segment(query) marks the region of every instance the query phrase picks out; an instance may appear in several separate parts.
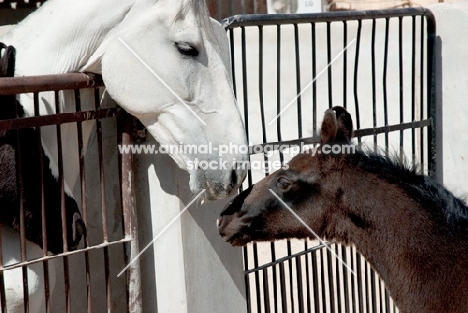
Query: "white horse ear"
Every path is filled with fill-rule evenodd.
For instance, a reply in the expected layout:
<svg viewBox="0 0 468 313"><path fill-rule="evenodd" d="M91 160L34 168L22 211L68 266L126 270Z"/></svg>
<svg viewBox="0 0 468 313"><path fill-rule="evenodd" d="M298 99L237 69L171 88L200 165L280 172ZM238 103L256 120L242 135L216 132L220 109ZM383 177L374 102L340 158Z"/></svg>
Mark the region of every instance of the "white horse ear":
<svg viewBox="0 0 468 313"><path fill-rule="evenodd" d="M88 59L86 64L82 66L79 70L79 72L85 72L98 74L102 74L102 58L105 51L108 45L108 43L106 39Z"/></svg>
<svg viewBox="0 0 468 313"><path fill-rule="evenodd" d="M102 74L102 68L101 63L102 65L101 59L102 61L102 55L98 55L94 54L82 68L80 68L79 72L85 72L98 74Z"/></svg>

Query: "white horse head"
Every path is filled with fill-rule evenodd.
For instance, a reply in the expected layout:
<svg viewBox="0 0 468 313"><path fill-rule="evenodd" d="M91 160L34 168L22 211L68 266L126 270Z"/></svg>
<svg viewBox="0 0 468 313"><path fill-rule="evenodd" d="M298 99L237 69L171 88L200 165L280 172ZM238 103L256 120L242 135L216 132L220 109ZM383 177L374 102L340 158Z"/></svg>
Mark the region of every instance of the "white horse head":
<svg viewBox="0 0 468 313"><path fill-rule="evenodd" d="M170 154L178 166L190 172L190 188L194 193L207 188L208 199L226 198L245 178L245 170L237 170L235 164L246 160L248 154L239 152L237 147L247 145L244 129L232 90L228 40L220 24L209 18L204 0L141 0L125 1L103 0L85 0L79 1L49 0L46 4L0 39L17 48L17 75L53 74L75 71L89 71L102 74L109 95L128 112L140 119L153 137L163 145L178 147L182 145L211 145L214 149L209 153L194 153L188 149L170 150ZM78 177L77 147L75 142L70 141L70 147L64 147L64 159L68 159L65 180L70 190ZM54 138L55 131L53 127L43 131L44 150L51 158L51 168L56 173L56 144L47 138ZM217 148L222 143L236 148L224 154L220 163ZM30 98L23 96L20 100L29 114L33 113L33 106ZM62 134L75 134L74 125L62 125ZM44 96L41 110L51 112L50 101ZM93 125L84 125L85 142ZM64 94L63 111L71 110L67 105L67 95ZM208 168L199 164L211 164Z"/></svg>
<svg viewBox="0 0 468 313"><path fill-rule="evenodd" d="M228 44L225 32L218 22L208 19L201 1L174 4L167 1L160 1L143 12L137 11L132 14L136 18L130 18L122 23L118 32L119 40L114 36L102 55L102 73L108 91L114 100L143 123L151 134L163 145L170 145L177 147L181 144L193 144L201 146L211 143L214 148L223 144L246 145L244 131L232 90ZM190 186L193 192L206 188L213 198L224 197L242 182L244 173L233 169L234 160L244 161L247 157L239 153L229 153L223 156L225 163L230 165L224 170L194 168L194 160L209 162L216 167L222 165L218 160L218 154L188 154L181 151L171 155L180 167L190 172ZM129 48L141 58L153 73L134 56Z"/></svg>

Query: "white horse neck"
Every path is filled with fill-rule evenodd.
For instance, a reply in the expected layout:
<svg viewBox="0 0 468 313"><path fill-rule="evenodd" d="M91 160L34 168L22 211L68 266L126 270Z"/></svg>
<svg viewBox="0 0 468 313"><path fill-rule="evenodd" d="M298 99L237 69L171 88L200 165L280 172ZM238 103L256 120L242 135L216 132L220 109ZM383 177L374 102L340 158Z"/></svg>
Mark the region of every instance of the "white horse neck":
<svg viewBox="0 0 468 313"><path fill-rule="evenodd" d="M15 46L17 52L16 75L34 75L63 73L84 70L90 58L105 38L107 33L122 21L133 5L135 1L91 0L72 1L50 0L35 12L29 16L3 37L0 41Z"/></svg>

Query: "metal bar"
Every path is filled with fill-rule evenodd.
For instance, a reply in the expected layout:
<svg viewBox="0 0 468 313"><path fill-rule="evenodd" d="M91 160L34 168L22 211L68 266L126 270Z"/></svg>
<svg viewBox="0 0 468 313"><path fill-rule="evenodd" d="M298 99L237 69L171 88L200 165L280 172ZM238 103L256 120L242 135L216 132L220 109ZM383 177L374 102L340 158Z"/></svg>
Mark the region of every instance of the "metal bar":
<svg viewBox="0 0 468 313"><path fill-rule="evenodd" d="M356 262L356 268L357 284L358 300L359 308L359 312L364 312L364 305L362 288L361 287L363 286L362 277L361 260L361 256L356 250L355 254Z"/></svg>
<svg viewBox="0 0 468 313"><path fill-rule="evenodd" d="M58 91L63 90L98 87L104 86L101 75L80 73L68 73L66 74L44 75L38 76L16 77L6 77L0 78L0 95L11 95L23 93L29 93L49 91Z"/></svg>
<svg viewBox="0 0 468 313"><path fill-rule="evenodd" d="M88 225L88 206L86 196L86 178L85 161L83 137L82 124L81 122L76 123L77 127L77 133L79 157L79 163L81 195L81 208L82 218L85 225ZM91 275L90 268L89 251L84 251L85 260L86 282L87 308L87 312L90 313L92 312L92 303L91 298L92 294L91 283ZM81 112L81 95L79 89L75 89L74 91L76 112ZM85 248L89 247L89 243L87 233L85 232L83 240L84 242Z"/></svg>
<svg viewBox="0 0 468 313"><path fill-rule="evenodd" d="M44 178L43 154L42 145L41 134L41 130L38 126L36 129L36 134L37 148L36 152L39 160L39 180L41 183L40 189L41 205L41 216L42 238L42 242L43 256L47 256L48 252L46 213ZM48 261L43 261L44 293L44 299L45 309L47 313L51 312L50 290L49 275L49 270ZM40 114L39 109L39 97L38 93L34 93L33 95L34 109L34 113L36 117Z"/></svg>
<svg viewBox="0 0 468 313"><path fill-rule="evenodd" d="M371 43L371 55L372 87L372 106L373 110L372 114L373 122L373 128L377 127L377 118L376 113L377 115L376 90L376 73L375 50L375 45L376 23L376 19L372 19ZM377 135L374 135L374 149L376 148L377 144Z"/></svg>
<svg viewBox="0 0 468 313"><path fill-rule="evenodd" d="M364 290L365 308L365 312L374 312L370 310L370 303L369 299L370 295L369 288L369 277L368 270L369 266L365 259L363 264L364 266Z"/></svg>
<svg viewBox="0 0 468 313"><path fill-rule="evenodd" d="M248 104L248 89L247 66L246 39L245 28L241 26L241 38L242 68L242 78L244 114L244 124L246 133L247 141L249 141L249 127ZM260 280L259 273L257 272L254 274L255 278L255 291L257 308L257 312L261 312L261 301ZM253 244L254 266L257 267L258 265L258 253L256 243ZM250 168L248 171L248 184L252 186L252 176Z"/></svg>
<svg viewBox="0 0 468 313"><path fill-rule="evenodd" d="M258 84L259 92L259 100L261 117L262 133L262 142L265 143L267 142L267 137L265 116L264 99L264 72L263 68L264 64L263 56L264 58L263 41L264 43L263 34L263 26L258 26L259 38L259 80ZM275 313L278 312L277 281L277 274L276 267L272 267L273 277L273 287L274 305ZM270 250L273 261L275 258L275 247L272 241L270 245ZM269 175L269 168L266 168L265 175ZM264 161L268 161L268 156L264 154ZM269 306L265 308L266 312L269 312L270 308ZM247 295L248 301L250 301L250 295L248 292ZM244 248L244 257L247 250ZM248 270L247 266L245 270ZM248 260L245 261L248 262Z"/></svg>
<svg viewBox="0 0 468 313"><path fill-rule="evenodd" d="M64 287L66 306L66 312L69 313L72 311L71 304L71 298L70 285L69 266L68 257L63 257L63 261L64 279Z"/></svg>
<svg viewBox="0 0 468 313"><path fill-rule="evenodd" d="M100 119L95 119L95 126L96 132L98 153L99 173L100 182L101 202L102 227L103 237L103 242L107 242L108 240L107 207L106 198L105 179L105 175L103 162L102 139L102 124ZM97 112L100 108L99 102L100 104L99 90L96 89L94 92L95 108Z"/></svg>
<svg viewBox="0 0 468 313"><path fill-rule="evenodd" d="M384 296L382 291L383 285L383 283L380 277L378 277L378 296L380 309L379 311L380 313L384 313Z"/></svg>
<svg viewBox="0 0 468 313"><path fill-rule="evenodd" d="M433 123L433 119L426 119L421 121L409 122L401 124L391 125L373 128L358 129L354 131L352 137L357 138L396 131L415 128L423 128L431 126ZM320 143L320 137L316 135L311 137L306 137L298 139L281 141L282 142L271 142L249 146L250 155L257 154L253 151L264 151L261 149L268 145L273 151L277 151L280 147L283 148L288 146L292 146L311 145Z"/></svg>
<svg viewBox="0 0 468 313"><path fill-rule="evenodd" d="M331 312L335 312L335 305L336 307L335 300L335 288L333 272L333 264L332 259L333 257L329 249L326 250L325 259L327 264L328 276L329 297L330 311Z"/></svg>
<svg viewBox="0 0 468 313"><path fill-rule="evenodd" d="M356 282L355 276L357 275L351 275L351 303L352 311L349 311L353 313L358 312L360 308L357 308L356 293L356 289L355 280ZM350 248L350 259L351 267L352 265L354 271L356 272L355 259L354 248L352 245Z"/></svg>
<svg viewBox="0 0 468 313"><path fill-rule="evenodd" d="M317 260L317 249L316 249L311 252L311 256L312 276L313 285L314 305L314 312L320 312L320 307L319 298L320 300L319 293L318 271Z"/></svg>
<svg viewBox="0 0 468 313"><path fill-rule="evenodd" d="M333 93L332 88L332 78L331 49L331 28L330 30L331 24L332 23L328 22L326 24L327 33L326 38L327 36L327 64L330 64L327 69L328 77L328 100L329 108L333 108L333 101L332 97Z"/></svg>
<svg viewBox="0 0 468 313"><path fill-rule="evenodd" d="M30 117L21 118L6 120L0 120L0 129L12 129L27 128L38 127L61 124L68 123L88 121L92 120L115 117L118 115L121 110L120 108L111 108L109 109L102 109L98 111L89 111L68 113L64 113L49 115Z"/></svg>
<svg viewBox="0 0 468 313"><path fill-rule="evenodd" d="M274 266L272 268L273 273L274 301L275 313L277 313L279 308L278 307L278 288L277 279L278 281L277 274L277 268L278 267ZM277 261L276 256L275 243L271 241L270 246L271 258L272 262L273 262Z"/></svg>
<svg viewBox="0 0 468 313"><path fill-rule="evenodd" d="M248 313L252 312L251 305L250 285L249 275L245 272L244 278L246 291L246 299L247 311ZM246 246L243 247L244 268L246 271L248 268L248 247Z"/></svg>
<svg viewBox="0 0 468 313"><path fill-rule="evenodd" d="M70 251L62 253L58 255L51 255L44 257L34 259L23 262L21 262L6 266L1 266L0 271L6 271L41 262L73 255L79 254L85 251L98 250L108 246L130 242L133 239L129 238L123 238L125 239L100 244L78 250Z"/></svg>
<svg viewBox="0 0 468 313"><path fill-rule="evenodd" d="M427 105L428 117L432 119L433 123L432 125L428 127L428 175L435 178L437 167L437 140L436 129L437 125L436 116L436 92L435 83L436 79L435 75L436 61L435 48L436 28L435 19L431 12L431 15L426 15L427 23Z"/></svg>
<svg viewBox="0 0 468 313"><path fill-rule="evenodd" d="M270 307L270 300L269 296L270 292L269 287L268 273L268 269L266 268L262 270L263 280L263 296L264 302L263 300L265 311L265 313L269 313L271 312Z"/></svg>
<svg viewBox="0 0 468 313"><path fill-rule="evenodd" d="M334 265L335 271L336 285L335 283L336 289L336 298L337 304L336 306L338 311L341 311L342 304L341 303L341 290L343 286L340 282L340 274L339 270L341 262L338 258L334 257L335 260ZM339 252L337 243L336 245L335 243L335 253L338 257Z"/></svg>
<svg viewBox="0 0 468 313"><path fill-rule="evenodd" d="M297 101L297 108L298 130L298 137L302 139L302 96L300 95L301 91L301 84L300 59L299 40L299 36L298 25L294 23L294 33L295 51L295 55L296 77L296 94L298 94Z"/></svg>
<svg viewBox="0 0 468 313"><path fill-rule="evenodd" d="M322 312L330 312L328 311L327 310L327 306L328 300L326 295L325 280L325 270L324 263L325 265L324 258L324 249L320 250L320 279L321 285L320 283L321 296L322 308Z"/></svg>
<svg viewBox="0 0 468 313"><path fill-rule="evenodd" d="M295 258L321 249L322 248L326 247L326 244L320 244L322 245L315 246L304 251L288 256L283 257L269 263L267 263L258 267L250 269L244 271L244 274L247 275L254 272L263 270L263 269L277 265L284 262Z"/></svg>
<svg viewBox="0 0 468 313"><path fill-rule="evenodd" d="M263 54L264 56L263 47L263 27L259 25L258 29L259 33L259 78L258 86L259 90L259 101L261 118L262 132L262 142L265 143L267 142L266 129L265 113L264 104L264 81L263 71ZM265 175L268 175L270 170L267 166L265 169ZM264 161L268 161L268 157L264 153Z"/></svg>
<svg viewBox="0 0 468 313"><path fill-rule="evenodd" d="M16 150L15 154L16 164L16 172L17 186L19 197L19 207L20 213L19 220L20 246L21 262L27 262L26 241L25 216L24 200L24 188L22 176L23 174L22 166L21 139L21 135L19 130L15 130L16 138ZM23 297L24 309L25 313L29 312L29 288L27 271L27 267L25 265L22 269L23 293ZM16 116L18 116L18 103L16 103Z"/></svg>
<svg viewBox="0 0 468 313"><path fill-rule="evenodd" d="M282 312L287 312L287 306L286 293L285 278L285 274L284 263L279 263L280 273L280 285L282 304Z"/></svg>
<svg viewBox="0 0 468 313"><path fill-rule="evenodd" d="M298 304L298 312L302 313L303 311L304 313L304 300L303 293L304 293L303 289L303 285L302 281L303 277L302 272L302 266L300 256L296 256L295 258L296 262L295 267L296 265L296 276L297 284ZM291 294L293 294L292 290L294 289L291 289Z"/></svg>
<svg viewBox="0 0 468 313"><path fill-rule="evenodd" d="M0 304L1 312L7 313L6 302L6 297L4 279L4 273L2 270L0 273L0 299L1 303ZM1 239L0 242L0 248L2 248L1 243ZM0 264L3 263L2 261ZM1 234L0 236L1 238Z"/></svg>
<svg viewBox="0 0 468 313"><path fill-rule="evenodd" d="M385 297L384 295L385 301L385 313L390 313L390 301L388 293L388 292L385 288Z"/></svg>
<svg viewBox="0 0 468 313"><path fill-rule="evenodd" d="M345 312L350 312L349 290L348 273L348 268L344 264L348 264L347 259L347 250L345 246L341 244L341 256L343 261L342 266L343 277L343 281L344 291L343 289L344 297L344 302Z"/></svg>
<svg viewBox="0 0 468 313"><path fill-rule="evenodd" d="M100 119L96 119L95 123L98 151L99 172L101 192L101 208L102 222L103 242L108 242L108 225L107 221L108 217L106 195L105 172L104 165L103 150L102 127L102 123ZM109 252L107 246L103 250L104 262L105 282L106 288L107 310L108 313L112 312L112 292L111 283L109 271ZM99 89L95 89L94 94L95 110L100 110L100 98Z"/></svg>
<svg viewBox="0 0 468 313"><path fill-rule="evenodd" d="M61 131L61 125L56 125L57 151L58 180L60 188L61 216L62 233L63 247L63 251L66 252L68 251L68 237L66 212L65 195L64 181L63 158L62 140ZM68 257L63 257L64 279L64 288L66 308L66 312L69 313L71 312L71 296L70 291L69 268ZM60 109L59 90L54 92L55 105L55 109L56 113L60 113Z"/></svg>
<svg viewBox="0 0 468 313"><path fill-rule="evenodd" d="M61 215L62 236L63 246L63 251L66 252L68 251L67 229L66 216L65 193L64 186L63 159L63 155L61 131L61 125L57 124L56 127L57 150L57 154L58 180L60 188ZM56 114L60 113L60 103L58 90L54 92L55 106Z"/></svg>
<svg viewBox="0 0 468 313"><path fill-rule="evenodd" d="M360 129L360 118L359 109L358 88L357 86L358 82L358 77L359 59L359 55L361 39L362 20L358 20L358 24L356 42L355 58L354 77L354 81L353 85L354 89L354 97L356 129ZM358 138L358 142L360 142L360 138Z"/></svg>
<svg viewBox="0 0 468 313"><path fill-rule="evenodd" d="M231 67L233 86L233 90L236 100L237 98L237 91L235 69L235 53L234 34L234 30L229 28L230 51L231 53Z"/></svg>
<svg viewBox="0 0 468 313"><path fill-rule="evenodd" d="M122 206L124 225L125 236L129 241L125 248L126 252L127 264L130 260L134 260L139 251L138 235L135 190L135 179L133 169L133 156L130 152L129 154L122 154L120 159L121 179ZM128 311L131 313L142 313L140 260L136 259L126 271L128 302ZM121 128L121 140L122 145L129 145L133 142L131 136L132 132L133 118L128 114L124 113L119 123Z"/></svg>
<svg viewBox="0 0 468 313"><path fill-rule="evenodd" d="M276 105L277 113L276 111L277 116L276 123L277 135L278 141L282 141L281 126L281 114L280 116L281 108L281 29L280 25L277 25L277 57L276 80ZM282 153L280 153L280 162L283 163L284 157Z"/></svg>
<svg viewBox="0 0 468 313"><path fill-rule="evenodd" d="M4 275L4 271L0 271L0 304L1 312L7 312L6 305L6 297L5 286ZM0 267L3 267L3 249L2 236L2 232L0 229Z"/></svg>
<svg viewBox="0 0 468 313"><path fill-rule="evenodd" d="M309 267L308 254L306 254L304 255L305 261L305 268L306 274L305 272L306 284L306 304L307 312L310 313L311 313L311 291L310 272ZM308 244L307 240L304 240L304 250L308 250Z"/></svg>
<svg viewBox="0 0 468 313"><path fill-rule="evenodd" d="M347 45L348 45L347 38L347 22L343 21L343 72L343 106L346 110L347 106L347 72L348 74L347 67L347 57L348 49L346 49Z"/></svg>
<svg viewBox="0 0 468 313"><path fill-rule="evenodd" d="M411 90L411 121L415 121L416 117L416 18L414 15L412 18L412 57L411 55L412 63ZM411 129L411 145L412 149L411 151L412 165L415 166L416 162L416 134L415 129ZM419 117L422 119L422 116Z"/></svg>
<svg viewBox="0 0 468 313"><path fill-rule="evenodd" d="M255 271L254 273L255 283L255 290L257 307L257 311L258 313L262 312L261 307L261 301L260 282L259 271ZM252 246L253 249L254 265L255 268L258 268L259 264L258 260L258 256L257 243L254 243Z"/></svg>
<svg viewBox="0 0 468 313"><path fill-rule="evenodd" d="M245 28L241 28L242 56L242 68L243 90L244 112L244 125L246 133L247 141L249 143L249 126L248 105L248 101L247 66L247 62L246 43L246 39ZM248 174L247 179L249 186L252 185L252 176L250 168L247 170Z"/></svg>
<svg viewBox="0 0 468 313"><path fill-rule="evenodd" d="M312 117L313 121L312 122L313 128L312 130L314 134L317 132L317 84L316 86L317 80L314 80L312 87ZM317 77L316 54L316 25L315 23L311 23L311 31L312 53L312 77Z"/></svg>
<svg viewBox="0 0 468 313"><path fill-rule="evenodd" d="M384 125L387 126L388 124L388 110L387 87L387 75L388 55L389 33L389 27L390 19L386 17L384 47L383 71L383 76L382 80L383 84L383 99L384 121ZM389 150L389 136L387 131L385 134L385 152L388 156Z"/></svg>
<svg viewBox="0 0 468 313"><path fill-rule="evenodd" d="M371 307L371 312L376 312L377 310L376 288L376 286L375 282L376 278L375 272L371 267L370 269L370 274L371 292L371 303L370 301Z"/></svg>
<svg viewBox="0 0 468 313"><path fill-rule="evenodd" d="M263 102L263 26L259 26L258 29L258 98L260 106L260 113L262 125L262 139L264 143L267 142L266 131L265 112L265 108Z"/></svg>
<svg viewBox="0 0 468 313"><path fill-rule="evenodd" d="M425 117L424 116L425 107L429 105L424 103L425 93L430 86L424 84L424 80L425 68L424 59L425 61L424 55L425 43L423 39L425 30L424 25L425 19L421 17L420 34L421 38L420 53L420 78L421 76L420 83L420 106L421 118ZM420 154L421 170L424 170L424 132L420 129ZM427 143L430 144L430 142Z"/></svg>
<svg viewBox="0 0 468 313"><path fill-rule="evenodd" d="M291 312L293 313L295 312L294 305L294 301L293 282L293 265L292 263L293 259L290 259L286 262L288 262L288 266L290 278L289 281L290 294L290 298ZM287 243L287 250L288 256L291 256L292 255L291 246L291 242L288 238Z"/></svg>
<svg viewBox="0 0 468 313"><path fill-rule="evenodd" d="M372 19L377 18L391 18L403 16L411 16L415 15L432 16L432 14L428 9L422 8L405 8L403 9L375 10L359 11L335 12L304 14L267 14L245 15L238 15L226 18L220 21L224 28L229 29L237 27L245 27L250 26L267 25L296 24L315 22L351 21Z"/></svg>
<svg viewBox="0 0 468 313"><path fill-rule="evenodd" d="M404 123L404 94L403 59L403 17L399 17L398 36L399 46L398 50L399 60L399 99L400 119L400 123ZM402 129L400 132L400 149L399 147L400 155L400 159L403 159L404 134Z"/></svg>

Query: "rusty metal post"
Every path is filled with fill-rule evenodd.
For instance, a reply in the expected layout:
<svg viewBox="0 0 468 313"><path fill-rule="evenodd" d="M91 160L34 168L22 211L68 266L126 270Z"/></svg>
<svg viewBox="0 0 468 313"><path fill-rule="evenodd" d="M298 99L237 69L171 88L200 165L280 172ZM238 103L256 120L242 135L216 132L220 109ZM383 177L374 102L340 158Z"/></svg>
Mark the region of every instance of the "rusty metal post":
<svg viewBox="0 0 468 313"><path fill-rule="evenodd" d="M121 172L123 217L124 221L125 237L132 240L125 245L126 251L127 263L133 260L139 252L137 221L135 191L135 178L133 168L133 155L130 153L126 154L124 153L120 155L121 161ZM142 313L141 283L140 264L138 259L126 270L127 283L128 305L128 312L135 313ZM132 133L133 117L126 112L122 111L119 121L119 127L121 131L121 145L128 145L132 143Z"/></svg>

